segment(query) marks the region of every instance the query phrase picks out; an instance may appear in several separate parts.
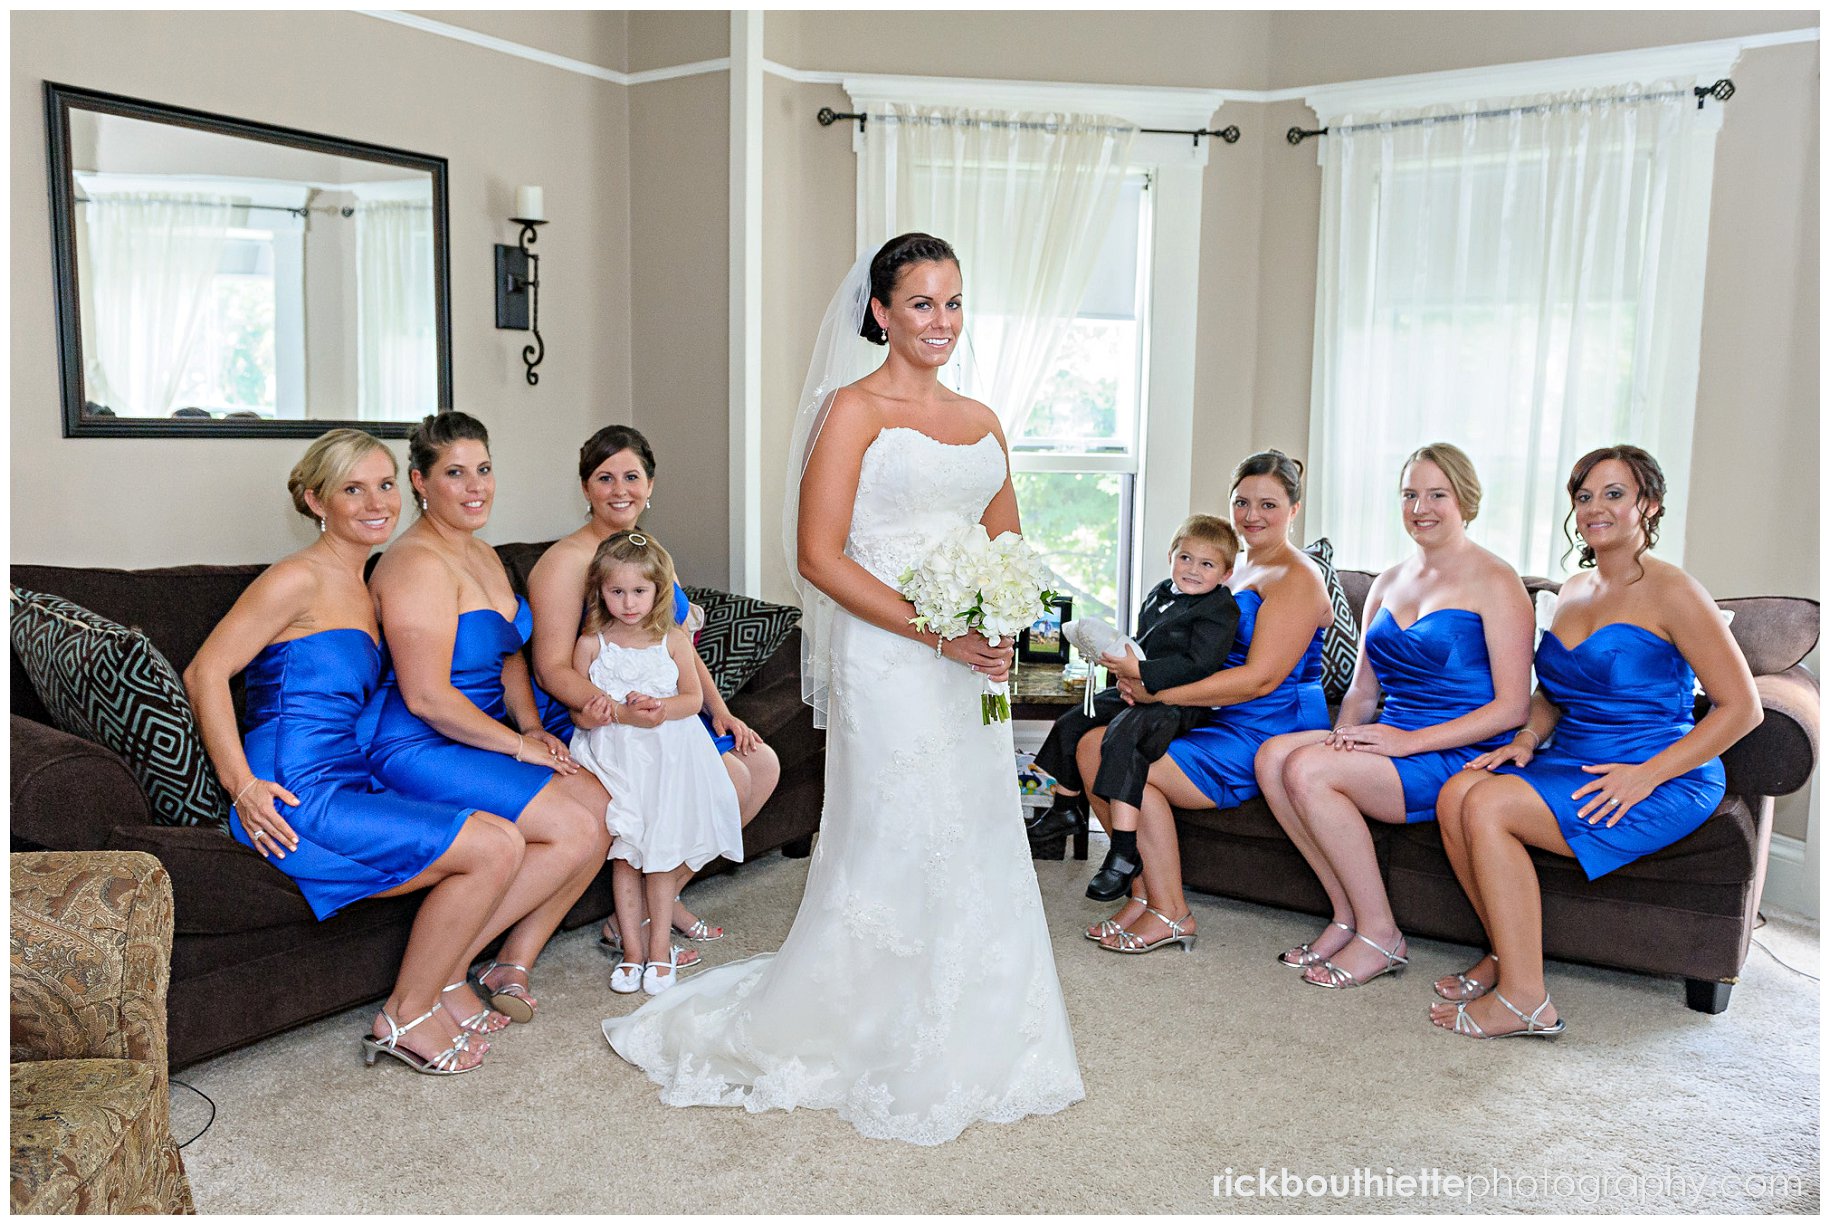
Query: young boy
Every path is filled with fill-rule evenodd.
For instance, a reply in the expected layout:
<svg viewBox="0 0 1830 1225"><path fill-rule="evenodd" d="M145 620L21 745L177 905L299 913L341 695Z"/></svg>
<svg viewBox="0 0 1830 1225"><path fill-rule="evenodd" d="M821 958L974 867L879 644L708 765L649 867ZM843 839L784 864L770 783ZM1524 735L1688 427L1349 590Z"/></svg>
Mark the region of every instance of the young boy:
<svg viewBox="0 0 1830 1225"><path fill-rule="evenodd" d="M1137 809L1150 765L1164 755L1172 741L1200 723L1208 709L1157 704L1128 706L1115 686L1096 693L1091 714L1076 708L1059 717L1034 760L1058 781L1054 804L1028 826L1032 846L1075 829L1087 802L1074 753L1083 735L1104 725L1100 770L1091 787L1094 793L1110 801L1112 849L1087 888L1087 896L1107 902L1123 894L1142 867L1136 848ZM1226 584L1240 545L1229 522L1210 515L1193 515L1178 528L1169 553L1171 577L1158 584L1143 601L1135 636L1140 652L1107 653L1098 660L1116 675L1138 679L1153 693L1199 680L1221 669L1232 647L1239 616L1238 607Z"/></svg>

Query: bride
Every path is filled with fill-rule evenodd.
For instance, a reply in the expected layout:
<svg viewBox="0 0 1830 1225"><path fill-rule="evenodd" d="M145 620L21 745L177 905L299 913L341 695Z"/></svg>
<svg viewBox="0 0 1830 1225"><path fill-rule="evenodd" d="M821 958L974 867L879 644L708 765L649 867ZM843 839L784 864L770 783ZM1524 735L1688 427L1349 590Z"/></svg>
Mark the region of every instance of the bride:
<svg viewBox="0 0 1830 1225"><path fill-rule="evenodd" d="M1009 723L980 723L982 684L1007 675L1012 651L975 633L943 642L909 625L914 609L892 586L948 529L977 520L994 536L1020 527L1002 432L993 412L938 382L963 328L961 268L949 244L924 234L906 234L854 265L826 313L790 449L789 487L799 486L799 503L786 514L785 545L803 602L803 688L820 727L828 723L825 809L803 901L781 950L708 971L603 1027L614 1050L661 1085L666 1104L833 1109L866 1136L938 1145L978 1120L1005 1122L1060 1110L1085 1096L1019 810ZM874 353L858 337L889 350L873 372Z"/></svg>

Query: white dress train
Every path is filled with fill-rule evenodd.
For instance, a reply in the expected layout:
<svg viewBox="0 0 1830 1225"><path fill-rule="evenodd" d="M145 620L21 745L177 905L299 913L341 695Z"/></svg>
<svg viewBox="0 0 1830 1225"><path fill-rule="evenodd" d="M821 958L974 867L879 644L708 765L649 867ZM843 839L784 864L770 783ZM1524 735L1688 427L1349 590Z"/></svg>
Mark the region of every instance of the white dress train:
<svg viewBox="0 0 1830 1225"><path fill-rule="evenodd" d="M1006 1122L1061 1110L1085 1096L1019 809L1010 726L980 724L981 677L917 643L839 611L833 631L825 806L802 903L781 950L703 972L602 1028L616 1052L648 1073L669 1105L737 1105L753 1112L801 1107L833 1109L866 1136L933 1145L951 1140L973 1121ZM1005 480L1004 452L993 435L960 447L903 427L884 430L864 454L846 553L888 583L919 561L945 531L979 517Z"/></svg>

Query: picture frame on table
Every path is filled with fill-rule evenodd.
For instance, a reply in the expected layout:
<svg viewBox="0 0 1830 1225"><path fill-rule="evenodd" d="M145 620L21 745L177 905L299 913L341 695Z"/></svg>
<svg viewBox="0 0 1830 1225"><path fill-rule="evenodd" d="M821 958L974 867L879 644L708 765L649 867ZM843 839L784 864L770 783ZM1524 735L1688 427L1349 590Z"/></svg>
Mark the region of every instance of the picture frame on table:
<svg viewBox="0 0 1830 1225"><path fill-rule="evenodd" d="M1017 641L1017 657L1020 663L1068 663L1070 646L1062 631L1062 626L1073 617L1073 597L1064 595L1054 598L1049 612L1037 618L1030 626L1019 633Z"/></svg>

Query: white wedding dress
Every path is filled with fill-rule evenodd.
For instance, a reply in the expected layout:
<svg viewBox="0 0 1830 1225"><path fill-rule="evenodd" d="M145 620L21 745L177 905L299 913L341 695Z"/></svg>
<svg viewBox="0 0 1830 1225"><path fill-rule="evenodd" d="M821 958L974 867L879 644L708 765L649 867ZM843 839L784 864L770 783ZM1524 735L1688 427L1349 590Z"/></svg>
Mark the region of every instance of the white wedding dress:
<svg viewBox="0 0 1830 1225"><path fill-rule="evenodd" d="M981 677L913 640L882 630L839 610L833 628L824 813L799 912L780 950L700 973L603 1028L616 1053L649 1073L667 1104L834 1109L866 1136L934 1145L951 1140L973 1121L1007 1122L1060 1110L1085 1096L1020 813L1010 725L980 723ZM956 447L906 427L883 430L863 456L846 553L887 583L920 561L944 531L979 518L1006 478L1005 456L994 435Z"/></svg>

